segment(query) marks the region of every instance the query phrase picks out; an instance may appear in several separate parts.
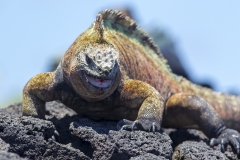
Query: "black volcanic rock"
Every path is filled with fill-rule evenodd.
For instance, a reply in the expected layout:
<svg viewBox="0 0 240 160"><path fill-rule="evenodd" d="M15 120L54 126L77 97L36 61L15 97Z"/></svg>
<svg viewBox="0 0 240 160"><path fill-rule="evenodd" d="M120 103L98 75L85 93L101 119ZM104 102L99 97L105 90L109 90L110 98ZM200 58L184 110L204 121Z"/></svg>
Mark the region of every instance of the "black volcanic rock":
<svg viewBox="0 0 240 160"><path fill-rule="evenodd" d="M77 122L70 123L70 130L72 130L72 133L81 139L90 143L93 149L93 153L92 158L95 159L115 159L113 160L129 159L133 157L150 153L153 155L160 156L170 159L172 154L172 149L171 145L172 141L166 133L161 134L160 132L155 134L142 131L135 131L131 132L127 131L121 131L107 130L104 128L116 128L116 124L112 122L104 121L100 126L98 122L92 121L88 119L81 119Z"/></svg>
<svg viewBox="0 0 240 160"><path fill-rule="evenodd" d="M87 159L110 159L114 160L129 159L133 160L142 159L173 159L205 159L237 159L236 154L231 151L231 147L224 153L220 153L220 145L213 148L208 147L208 138L200 131L196 130L164 129L164 132L154 134L150 132L138 131L117 131L117 122L111 121L94 121L90 119L78 116L75 112L58 102L49 102L46 107L46 120L36 118L21 116L21 103L17 103L6 108L0 110L0 159L17 159L59 159L63 160L68 159Z"/></svg>

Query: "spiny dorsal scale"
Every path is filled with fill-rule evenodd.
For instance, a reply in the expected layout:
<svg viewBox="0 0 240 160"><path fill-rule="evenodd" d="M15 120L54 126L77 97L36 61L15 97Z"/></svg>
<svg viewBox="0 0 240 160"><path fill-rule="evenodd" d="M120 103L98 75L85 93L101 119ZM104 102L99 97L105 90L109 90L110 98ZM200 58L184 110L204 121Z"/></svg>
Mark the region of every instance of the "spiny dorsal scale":
<svg viewBox="0 0 240 160"><path fill-rule="evenodd" d="M94 29L102 36L104 36L104 28L107 27L118 31L123 33L127 36L134 38L138 41L152 49L153 51L161 57L163 58L159 48L155 45L153 41L141 28L137 26L136 22L127 16L125 16L122 12L113 10L104 10L106 11L99 12L99 13L96 18L96 20L94 24ZM121 30L118 28L116 24L120 25L121 26Z"/></svg>
<svg viewBox="0 0 240 160"><path fill-rule="evenodd" d="M102 15L100 14L98 14L94 23L94 30L98 31L98 32L100 35L100 37L103 37L103 30L104 32L103 26L103 22Z"/></svg>

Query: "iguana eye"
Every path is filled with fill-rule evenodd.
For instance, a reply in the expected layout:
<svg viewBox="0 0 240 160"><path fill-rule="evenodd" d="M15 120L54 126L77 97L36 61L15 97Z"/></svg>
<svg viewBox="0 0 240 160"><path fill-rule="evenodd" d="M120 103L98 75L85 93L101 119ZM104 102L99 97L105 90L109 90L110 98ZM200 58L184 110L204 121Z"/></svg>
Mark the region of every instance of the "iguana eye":
<svg viewBox="0 0 240 160"><path fill-rule="evenodd" d="M87 64L91 64L92 62L91 58L87 56L86 55L86 60Z"/></svg>

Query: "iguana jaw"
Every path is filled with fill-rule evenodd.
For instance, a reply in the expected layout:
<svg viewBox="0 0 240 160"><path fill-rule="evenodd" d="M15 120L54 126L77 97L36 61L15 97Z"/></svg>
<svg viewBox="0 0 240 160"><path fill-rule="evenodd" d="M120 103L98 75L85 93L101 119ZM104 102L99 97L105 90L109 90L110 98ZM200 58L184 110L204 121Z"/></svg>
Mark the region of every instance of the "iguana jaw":
<svg viewBox="0 0 240 160"><path fill-rule="evenodd" d="M121 75L118 63L112 68L111 72L105 72L99 73L95 70L90 69L89 66L81 67L77 61L73 61L71 65L70 76L70 82L72 87L73 87L77 94L79 94L81 97L90 102L94 102L105 99L107 97L111 95L116 89L120 82L121 76Z"/></svg>
<svg viewBox="0 0 240 160"><path fill-rule="evenodd" d="M115 79L108 79L101 77L91 76L93 75L87 74L87 73L83 71L83 74L86 79L86 82L90 83L89 84L99 88L107 88L111 86L113 84L114 80Z"/></svg>
<svg viewBox="0 0 240 160"><path fill-rule="evenodd" d="M88 72L83 70L79 72L80 71L75 71L71 72L71 84L76 92L83 98L88 101L90 102L94 102L102 100L111 95L116 89L120 82L121 78L121 73L120 73L118 68L116 68L116 70L115 74L110 77L104 77L104 78L101 76L94 76L86 73L88 73Z"/></svg>

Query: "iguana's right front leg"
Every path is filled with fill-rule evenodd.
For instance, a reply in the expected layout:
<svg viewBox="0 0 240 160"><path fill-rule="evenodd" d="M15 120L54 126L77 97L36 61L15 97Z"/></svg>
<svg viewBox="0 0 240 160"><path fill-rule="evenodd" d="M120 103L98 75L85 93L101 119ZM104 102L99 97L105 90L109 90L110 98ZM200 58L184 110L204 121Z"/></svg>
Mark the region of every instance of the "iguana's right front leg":
<svg viewBox="0 0 240 160"><path fill-rule="evenodd" d="M55 72L49 72L45 73L42 73L35 76L31 79L29 81L25 86L23 92L22 112L23 116L31 116L40 118L45 119L45 102L51 101L57 99L57 93L55 89L57 84L54 79L55 75L54 77Z"/></svg>
<svg viewBox="0 0 240 160"><path fill-rule="evenodd" d="M162 96L160 94L155 88L144 82L137 80L128 80L123 83L122 89L120 91L120 101L124 103L124 107L125 107L138 110L138 112L137 117L135 121L126 120L126 119L123 120L118 123L119 129L130 130L141 130L150 131L160 130L162 121L162 117L164 109L164 100Z"/></svg>

